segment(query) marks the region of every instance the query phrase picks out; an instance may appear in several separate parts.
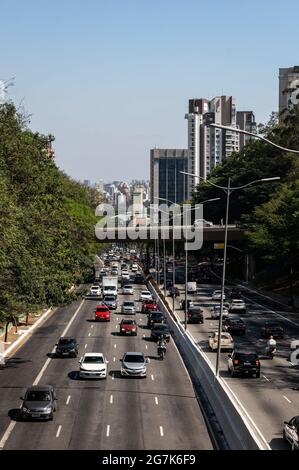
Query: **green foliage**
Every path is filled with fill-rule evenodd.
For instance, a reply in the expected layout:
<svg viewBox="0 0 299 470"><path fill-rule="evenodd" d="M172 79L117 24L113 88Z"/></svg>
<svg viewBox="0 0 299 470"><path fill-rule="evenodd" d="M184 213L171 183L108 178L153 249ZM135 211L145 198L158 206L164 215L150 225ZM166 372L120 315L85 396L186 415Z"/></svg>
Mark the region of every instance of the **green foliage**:
<svg viewBox="0 0 299 470"><path fill-rule="evenodd" d="M26 119L17 113L13 104L6 104L0 107L0 281L0 319L14 312L25 313L30 310L43 306L55 305L66 302L70 296L67 292L71 285L84 279L92 264L94 254L99 250L94 234L94 227L96 220L94 213L96 198L79 183L72 180L57 168L55 164L47 155L47 137L30 131L26 126Z"/></svg>

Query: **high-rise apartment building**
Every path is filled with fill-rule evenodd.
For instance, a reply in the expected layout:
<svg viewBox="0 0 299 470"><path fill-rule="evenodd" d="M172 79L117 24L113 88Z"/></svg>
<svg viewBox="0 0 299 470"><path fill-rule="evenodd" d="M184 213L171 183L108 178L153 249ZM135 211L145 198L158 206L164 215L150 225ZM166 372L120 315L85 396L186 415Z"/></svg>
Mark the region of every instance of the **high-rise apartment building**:
<svg viewBox="0 0 299 470"><path fill-rule="evenodd" d="M236 99L231 96L217 96L211 100L204 99L189 99L189 112L185 116L188 122L188 172L206 179L210 172L227 157L231 155L233 151L239 151L246 143L248 139L244 135L240 138L241 134L228 130L223 130L206 126L207 123L214 123L234 128L240 128L252 131L255 128L254 115L252 111L244 112L236 112ZM193 190L198 182L198 178L188 177L188 198L190 198Z"/></svg>
<svg viewBox="0 0 299 470"><path fill-rule="evenodd" d="M287 68L279 68L279 113L280 119L289 110L295 105L299 104L299 66L295 66Z"/></svg>
<svg viewBox="0 0 299 470"><path fill-rule="evenodd" d="M254 133L256 132L256 127L255 116L253 112L251 111L237 111L237 126L238 128L249 132ZM252 138L252 137L245 134L239 134L239 144L241 150Z"/></svg>
<svg viewBox="0 0 299 470"><path fill-rule="evenodd" d="M187 199L187 177L179 171L188 171L188 153L187 149L155 149L150 150L151 167L150 172L151 194L151 203L159 203L158 198L166 199L179 204ZM166 201L160 200L160 204Z"/></svg>

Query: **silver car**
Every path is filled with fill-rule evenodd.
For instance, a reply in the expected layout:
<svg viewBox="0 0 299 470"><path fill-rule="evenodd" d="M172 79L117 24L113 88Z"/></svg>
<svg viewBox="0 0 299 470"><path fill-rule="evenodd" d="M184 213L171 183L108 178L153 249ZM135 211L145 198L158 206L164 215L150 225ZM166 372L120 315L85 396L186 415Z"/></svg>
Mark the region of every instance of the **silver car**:
<svg viewBox="0 0 299 470"><path fill-rule="evenodd" d="M115 296L113 295L105 295L103 301L104 304L111 309L117 309L118 304Z"/></svg>
<svg viewBox="0 0 299 470"><path fill-rule="evenodd" d="M127 352L120 361L122 362L121 371L121 376L142 377L146 378L147 370L147 364L149 361L142 352Z"/></svg>
<svg viewBox="0 0 299 470"><path fill-rule="evenodd" d="M131 285L124 285L123 288L123 294L126 295L133 295L134 291L133 290L133 286Z"/></svg>
<svg viewBox="0 0 299 470"><path fill-rule="evenodd" d="M122 305L122 313L129 314L134 314L136 313L136 309L134 301L124 301Z"/></svg>

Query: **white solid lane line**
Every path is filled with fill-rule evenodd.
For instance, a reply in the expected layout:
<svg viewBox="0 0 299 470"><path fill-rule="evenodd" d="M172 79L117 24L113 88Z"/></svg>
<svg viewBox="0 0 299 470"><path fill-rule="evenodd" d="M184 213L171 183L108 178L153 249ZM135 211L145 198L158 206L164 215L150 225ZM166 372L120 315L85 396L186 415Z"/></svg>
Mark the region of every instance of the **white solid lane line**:
<svg viewBox="0 0 299 470"><path fill-rule="evenodd" d="M159 403L158 404L158 399L159 398L155 397L155 404L158 405Z"/></svg>
<svg viewBox="0 0 299 470"><path fill-rule="evenodd" d="M106 433L106 437L109 437L110 435L110 425L107 425Z"/></svg>
<svg viewBox="0 0 299 470"><path fill-rule="evenodd" d="M283 395L283 399L284 397L286 401L290 403L292 402L287 398L287 397Z"/></svg>
<svg viewBox="0 0 299 470"><path fill-rule="evenodd" d="M58 438L60 434L62 427L62 425L59 425L56 435L56 438Z"/></svg>
<svg viewBox="0 0 299 470"><path fill-rule="evenodd" d="M4 447L6 442L10 435L16 424L16 421L11 421L11 422L7 428L0 442L0 449L1 451Z"/></svg>
<svg viewBox="0 0 299 470"><path fill-rule="evenodd" d="M113 395L110 395L110 404L113 404Z"/></svg>
<svg viewBox="0 0 299 470"><path fill-rule="evenodd" d="M164 435L164 431L162 426L160 426L160 436L163 437Z"/></svg>
<svg viewBox="0 0 299 470"><path fill-rule="evenodd" d="M66 401L66 405L68 405L70 401L71 397L70 395L69 395Z"/></svg>

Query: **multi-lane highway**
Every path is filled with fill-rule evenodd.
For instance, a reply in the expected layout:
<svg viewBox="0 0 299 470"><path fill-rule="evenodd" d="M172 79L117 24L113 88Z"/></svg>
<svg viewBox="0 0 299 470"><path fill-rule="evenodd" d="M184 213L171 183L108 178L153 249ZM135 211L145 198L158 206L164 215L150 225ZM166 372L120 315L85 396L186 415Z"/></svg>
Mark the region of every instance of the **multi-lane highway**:
<svg viewBox="0 0 299 470"><path fill-rule="evenodd" d="M94 310L98 302L93 300L81 299L69 306L58 309L7 362L7 367L0 371L0 448L9 449L94 449L212 449L213 446L187 371L172 340L169 344L165 361L157 360L156 344L147 339L150 330L146 329L146 315L137 313L136 319L139 326L137 337L127 337L119 336L119 322L126 316L116 311L112 311L111 321L106 323L93 322ZM18 420L18 410L26 388L33 384L51 384L56 388L58 399L58 408L54 416L54 420L49 422L24 422ZM76 372L79 366L78 361L85 352L103 352L109 361L107 380L78 380ZM143 351L150 359L147 378L143 379L120 377L120 359L126 351ZM79 354L77 358L55 358L53 354L54 345L62 335L75 336L79 344ZM135 285L134 299L139 299L139 291L146 286ZM131 300L133 296L124 296L120 294L118 300L120 304L124 299Z"/></svg>
<svg viewBox="0 0 299 470"><path fill-rule="evenodd" d="M283 305L279 305L269 298L259 296L255 292L243 289L243 295L248 307L247 313L241 316L247 327L245 336L234 336L236 348L259 352L261 360L261 378L231 378L227 370L227 352L221 352L221 375L244 407L244 414L247 413L254 422L272 449L288 449L287 445L282 438L283 423L298 414L299 404L299 380L298 367L292 367L288 360L290 352L290 343L292 339L299 339L299 325L294 318L294 314L290 313ZM205 324L188 325L188 328L196 342L202 349L210 361L215 365L216 359L216 353L210 351L208 343L209 335L218 329L218 321L210 318L210 309L216 303L210 298L214 289L219 289L219 285L200 285L197 296L188 295L204 310ZM272 361L265 354L266 340L261 338L261 327L266 320L275 320L283 326L285 331L285 338L277 341L277 353ZM179 309L179 300L175 299L176 312L183 323L185 313ZM184 296L184 286L180 286L182 299ZM172 300L168 301L172 307Z"/></svg>

